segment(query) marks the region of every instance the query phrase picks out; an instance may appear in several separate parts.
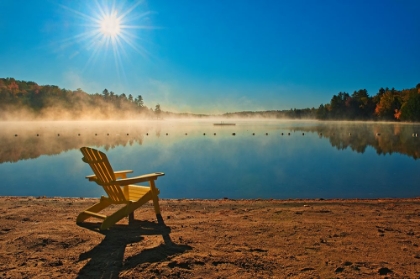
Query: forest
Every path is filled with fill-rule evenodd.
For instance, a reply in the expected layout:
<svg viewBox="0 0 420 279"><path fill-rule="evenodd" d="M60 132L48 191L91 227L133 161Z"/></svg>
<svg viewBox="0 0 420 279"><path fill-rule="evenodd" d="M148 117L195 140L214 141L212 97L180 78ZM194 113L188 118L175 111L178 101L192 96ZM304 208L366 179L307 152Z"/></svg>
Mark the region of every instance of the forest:
<svg viewBox="0 0 420 279"><path fill-rule="evenodd" d="M141 95L134 97L130 94L128 96L124 93L119 95L111 91L104 89L102 93L89 94L85 92L80 88L74 91L60 88L54 85L40 85L31 81L20 81L13 78L0 78L0 120L35 120L39 119L58 120L91 120L114 119L161 118L161 108L159 104L155 105L154 109L146 106Z"/></svg>
<svg viewBox="0 0 420 279"><path fill-rule="evenodd" d="M321 104L317 110L316 114L316 118L322 120L363 120L386 121L393 121L416 122L420 122L420 83L414 88L400 90L385 88L380 88L376 95L370 97L366 89L361 89L350 94L345 92L341 92L333 96L329 104Z"/></svg>
<svg viewBox="0 0 420 279"><path fill-rule="evenodd" d="M279 118L302 119L337 120L403 121L408 122L420 122L420 83L414 88L400 90L385 88L380 88L374 97L369 95L366 89L361 89L350 94L346 92L340 92L332 97L330 103L321 105L317 108L311 108L283 110L255 111L230 112L220 115L211 115L173 112L163 111L159 103L151 107L146 106L141 95L135 97L131 94L126 95L125 93L117 94L105 88L101 93L90 94L79 88L75 91L69 90L53 85L40 85L31 81L20 81L13 78L0 78L0 120L35 120L39 119L60 120L91 120L114 119L147 119L153 118L157 119L179 117L200 117L219 116L227 118L239 117L252 118Z"/></svg>

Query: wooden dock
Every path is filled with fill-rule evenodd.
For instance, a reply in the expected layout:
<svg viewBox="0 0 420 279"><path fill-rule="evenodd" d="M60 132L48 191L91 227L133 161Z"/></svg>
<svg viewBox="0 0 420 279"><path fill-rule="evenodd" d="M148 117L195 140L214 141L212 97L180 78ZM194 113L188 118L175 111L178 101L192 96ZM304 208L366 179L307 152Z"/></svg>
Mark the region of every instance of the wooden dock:
<svg viewBox="0 0 420 279"><path fill-rule="evenodd" d="M237 124L233 123L228 123L222 122L220 123L214 123L215 126L234 126Z"/></svg>

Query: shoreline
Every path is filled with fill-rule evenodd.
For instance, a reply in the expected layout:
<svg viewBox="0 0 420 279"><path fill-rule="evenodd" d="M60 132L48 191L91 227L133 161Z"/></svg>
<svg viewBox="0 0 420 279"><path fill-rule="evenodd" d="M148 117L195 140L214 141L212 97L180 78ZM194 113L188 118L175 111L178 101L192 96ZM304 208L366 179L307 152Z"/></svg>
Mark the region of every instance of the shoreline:
<svg viewBox="0 0 420 279"><path fill-rule="evenodd" d="M283 202L306 201L320 202L333 201L416 201L416 200L420 201L420 196L416 197L396 197L362 198L288 198L284 199L270 198L227 198L229 197L218 198L159 198L160 201L230 201L235 202L250 201L271 202L269 201L278 202ZM38 199L73 200L71 199L80 200L97 200L101 197L75 197L53 196L48 196L26 195L21 196L7 195L1 196L0 194L0 199L33 199L40 200Z"/></svg>
<svg viewBox="0 0 420 279"><path fill-rule="evenodd" d="M99 231L98 219L89 219L80 226L75 223L77 214L96 202L98 198L0 196L0 278L43 278L47 277L78 278L285 278L420 278L420 198L352 199L247 199L243 200L221 199L160 199L163 224L158 224L151 202L135 211L135 221L130 225L125 218L107 231Z"/></svg>

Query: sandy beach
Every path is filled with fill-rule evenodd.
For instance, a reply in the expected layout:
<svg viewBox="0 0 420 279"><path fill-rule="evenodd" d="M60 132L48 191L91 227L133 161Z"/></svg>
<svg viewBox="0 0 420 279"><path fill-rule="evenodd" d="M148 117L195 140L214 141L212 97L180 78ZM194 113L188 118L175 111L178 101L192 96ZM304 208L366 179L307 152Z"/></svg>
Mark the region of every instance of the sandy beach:
<svg viewBox="0 0 420 279"><path fill-rule="evenodd" d="M81 227L75 223L77 214L94 203L98 199L75 198L14 197L0 197L0 278L7 278L420 278L420 199L342 200L161 200L162 217L159 223L150 203L135 212L135 221L130 225L126 219L106 231L98 231L98 220L89 219Z"/></svg>

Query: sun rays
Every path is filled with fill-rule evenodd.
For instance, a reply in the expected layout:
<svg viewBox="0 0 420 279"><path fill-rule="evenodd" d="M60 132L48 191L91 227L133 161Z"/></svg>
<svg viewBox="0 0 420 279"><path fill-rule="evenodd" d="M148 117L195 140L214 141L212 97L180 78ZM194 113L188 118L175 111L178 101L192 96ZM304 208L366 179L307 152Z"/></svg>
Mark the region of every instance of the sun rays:
<svg viewBox="0 0 420 279"><path fill-rule="evenodd" d="M146 29L151 29L155 28L148 23L150 12L144 10L142 6L143 1L138 1L128 6L126 1L97 1L92 2L87 2L83 10L62 6L66 10L75 18L75 24L80 29L77 34L64 40L61 44L67 46L72 45L72 49L76 45L80 48L68 57L72 58L83 53L88 55L84 69L96 67L98 62L107 59L112 55L117 75L124 75L124 71L123 62L130 62L130 55L140 55L147 58L148 54L145 47L139 43L145 41L142 35Z"/></svg>

